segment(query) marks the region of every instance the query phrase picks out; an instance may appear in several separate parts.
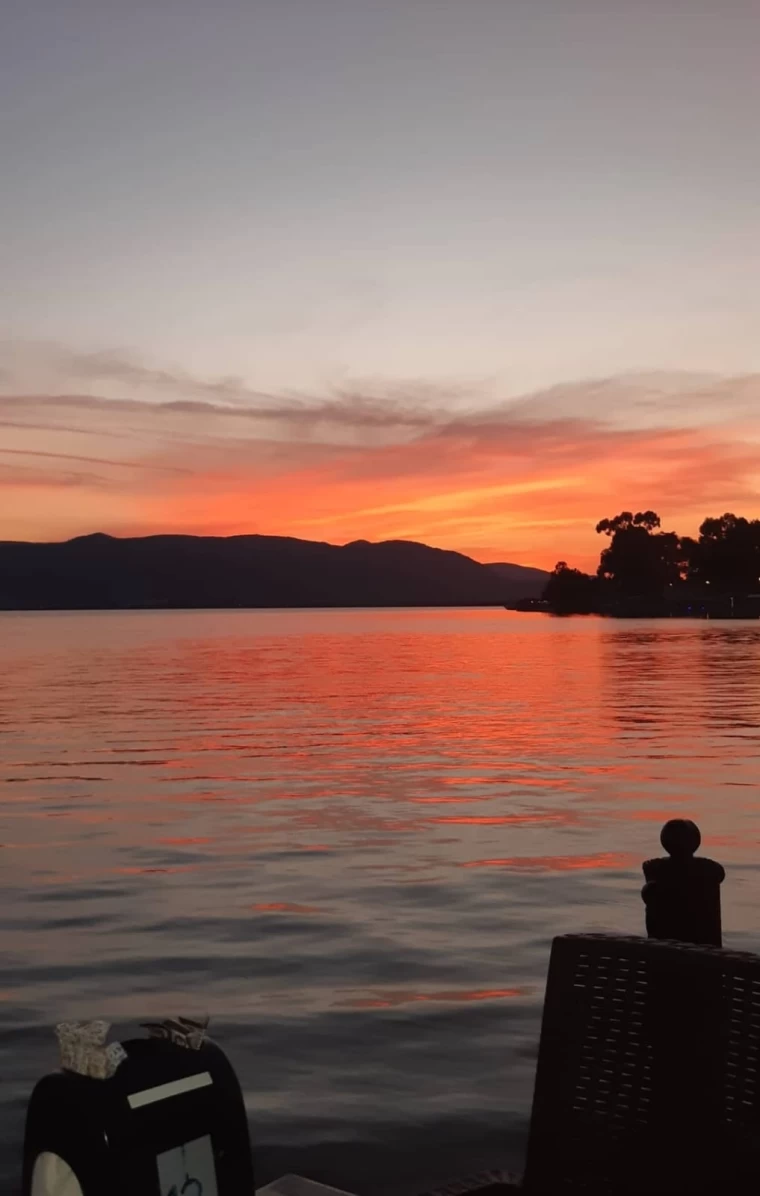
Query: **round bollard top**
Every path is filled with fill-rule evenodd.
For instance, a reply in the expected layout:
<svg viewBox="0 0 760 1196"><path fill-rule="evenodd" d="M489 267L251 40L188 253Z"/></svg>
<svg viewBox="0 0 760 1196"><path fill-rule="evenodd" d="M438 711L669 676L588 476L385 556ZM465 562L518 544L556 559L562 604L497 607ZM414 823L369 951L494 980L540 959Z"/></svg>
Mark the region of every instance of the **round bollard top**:
<svg viewBox="0 0 760 1196"><path fill-rule="evenodd" d="M701 843L701 834L695 822L684 819L672 819L665 824L660 835L660 842L667 853L674 859L685 859L694 855Z"/></svg>

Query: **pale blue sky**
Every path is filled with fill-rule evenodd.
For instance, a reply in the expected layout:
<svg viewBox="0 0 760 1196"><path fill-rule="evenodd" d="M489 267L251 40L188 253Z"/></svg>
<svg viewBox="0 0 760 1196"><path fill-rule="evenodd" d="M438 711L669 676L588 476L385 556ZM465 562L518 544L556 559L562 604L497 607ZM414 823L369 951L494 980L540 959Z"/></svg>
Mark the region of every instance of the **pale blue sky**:
<svg viewBox="0 0 760 1196"><path fill-rule="evenodd" d="M501 396L581 377L645 368L739 372L760 369L760 160L758 149L760 2L747 0L121 0L6 0L0 27L0 139L2 148L0 337L58 343L73 351L127 351L146 361L210 377L239 375L253 388L323 391L343 379L489 380Z"/></svg>

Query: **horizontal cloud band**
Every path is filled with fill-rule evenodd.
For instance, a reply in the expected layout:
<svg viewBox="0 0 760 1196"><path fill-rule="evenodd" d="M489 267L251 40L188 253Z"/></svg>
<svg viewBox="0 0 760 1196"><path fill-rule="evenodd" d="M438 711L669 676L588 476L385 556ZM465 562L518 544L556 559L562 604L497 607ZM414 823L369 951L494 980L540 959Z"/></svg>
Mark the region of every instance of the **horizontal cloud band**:
<svg viewBox="0 0 760 1196"><path fill-rule="evenodd" d="M747 514L760 514L760 375L725 378L650 373L574 383L506 401L493 401L481 389L417 383L348 388L320 397L262 395L231 379L209 382L166 371L149 369L114 355L79 355L28 346L7 351L0 402L0 484L5 492L3 538L55 539L94 530L130 535L168 530L222 534L254 531L330 540L411 538L470 552L481 559L510 559L551 566L559 555L589 563L598 550L593 531L596 520L630 504L654 507L681 531L694 530L702 516L738 506Z"/></svg>

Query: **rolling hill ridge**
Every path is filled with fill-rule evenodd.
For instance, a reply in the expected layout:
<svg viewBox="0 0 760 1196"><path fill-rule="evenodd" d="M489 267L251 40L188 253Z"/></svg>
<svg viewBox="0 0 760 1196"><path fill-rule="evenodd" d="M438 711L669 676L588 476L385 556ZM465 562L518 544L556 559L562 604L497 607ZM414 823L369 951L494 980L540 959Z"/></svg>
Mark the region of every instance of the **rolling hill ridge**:
<svg viewBox="0 0 760 1196"><path fill-rule="evenodd" d="M540 571L507 564L484 565L462 554L409 541L355 542L342 546L291 538L255 535L220 537L165 535L123 539L98 533L59 543L0 542L0 609L103 609L160 608L422 606L498 605L541 593L546 575Z"/></svg>

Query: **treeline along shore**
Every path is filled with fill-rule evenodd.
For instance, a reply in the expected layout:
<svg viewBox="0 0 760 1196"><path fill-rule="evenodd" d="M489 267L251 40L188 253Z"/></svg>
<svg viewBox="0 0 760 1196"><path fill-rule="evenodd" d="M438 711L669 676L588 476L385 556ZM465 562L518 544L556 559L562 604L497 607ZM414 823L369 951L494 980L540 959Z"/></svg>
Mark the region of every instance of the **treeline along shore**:
<svg viewBox="0 0 760 1196"><path fill-rule="evenodd" d="M698 539L662 530L660 517L652 510L634 513L626 511L598 523L595 530L606 539L596 574L588 574L560 561L552 572L539 602L521 604L523 609L543 610L555 614L595 614L625 617L667 617L760 618L760 519L749 519L729 513L703 520Z"/></svg>

